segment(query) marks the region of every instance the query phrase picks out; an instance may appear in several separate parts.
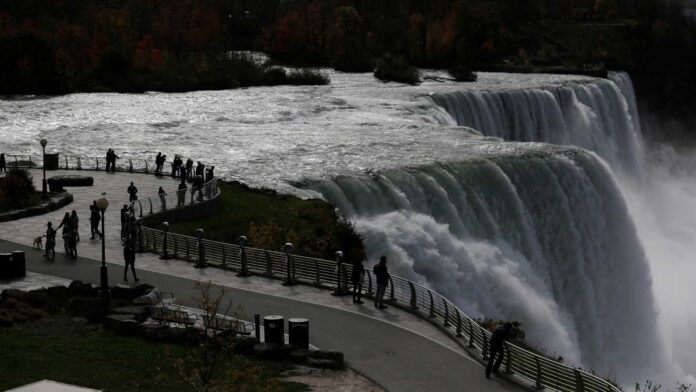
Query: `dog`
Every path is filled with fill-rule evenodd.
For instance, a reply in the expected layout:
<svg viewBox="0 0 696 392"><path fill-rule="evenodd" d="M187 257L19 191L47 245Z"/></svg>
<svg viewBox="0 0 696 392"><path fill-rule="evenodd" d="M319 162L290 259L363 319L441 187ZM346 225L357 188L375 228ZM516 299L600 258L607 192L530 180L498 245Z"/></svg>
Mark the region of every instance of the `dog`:
<svg viewBox="0 0 696 392"><path fill-rule="evenodd" d="M43 249L43 236L39 236L35 238L33 242L33 248L36 249Z"/></svg>

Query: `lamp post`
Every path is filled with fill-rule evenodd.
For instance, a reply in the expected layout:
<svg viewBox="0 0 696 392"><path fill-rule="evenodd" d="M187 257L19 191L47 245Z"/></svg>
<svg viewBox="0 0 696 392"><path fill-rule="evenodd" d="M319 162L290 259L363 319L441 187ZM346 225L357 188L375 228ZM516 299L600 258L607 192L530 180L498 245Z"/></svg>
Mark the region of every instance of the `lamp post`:
<svg viewBox="0 0 696 392"><path fill-rule="evenodd" d="M44 138L40 140L40 145L41 143L43 154L42 152L43 164L43 170L42 191L42 198L46 199L48 198L47 191L46 170L45 149L47 144L47 140Z"/></svg>
<svg viewBox="0 0 696 392"><path fill-rule="evenodd" d="M205 252L204 248L203 243L204 230L201 228L197 228L195 232L198 242L198 260L194 267L197 268L203 268L207 267L205 259Z"/></svg>
<svg viewBox="0 0 696 392"><path fill-rule="evenodd" d="M105 217L105 210L108 208L109 202L106 198L106 194L102 192L102 197L96 200L96 207L100 210L101 214L101 222L102 226L101 230L102 250L102 263L100 269L100 294L103 296L109 296L108 279L108 272L107 267L105 261L105 223L104 225Z"/></svg>
<svg viewBox="0 0 696 392"><path fill-rule="evenodd" d="M295 284L294 279L294 264L291 257L291 254L294 249L293 244L288 242L282 246L282 250L286 255L286 278L283 283L283 285L290 286ZM293 273L291 274L291 269Z"/></svg>
<svg viewBox="0 0 696 392"><path fill-rule="evenodd" d="M342 280L343 258L343 252L339 250L335 252L335 254L337 265L337 285L332 295L337 296L342 296L344 293L344 289L342 286Z"/></svg>
<svg viewBox="0 0 696 392"><path fill-rule="evenodd" d="M241 266L240 271L237 275L239 277L245 277L251 275L248 271L247 260L245 249L246 245L248 242L248 237L241 235L243 236L239 236L237 240L241 250L240 251Z"/></svg>

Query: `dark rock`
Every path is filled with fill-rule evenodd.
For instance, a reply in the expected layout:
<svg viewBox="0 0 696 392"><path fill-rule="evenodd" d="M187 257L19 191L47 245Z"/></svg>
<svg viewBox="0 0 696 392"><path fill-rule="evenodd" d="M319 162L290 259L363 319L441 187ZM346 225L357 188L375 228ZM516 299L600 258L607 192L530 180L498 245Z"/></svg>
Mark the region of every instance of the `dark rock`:
<svg viewBox="0 0 696 392"><path fill-rule="evenodd" d="M72 298L69 303L69 309L72 316L84 317L91 321L96 322L100 321L109 314L109 307L108 300L96 297L83 297L81 296Z"/></svg>
<svg viewBox="0 0 696 392"><path fill-rule="evenodd" d="M313 358L309 357L311 358L307 358L304 364L310 367L324 369L328 369L337 370L343 368L343 363L329 359Z"/></svg>
<svg viewBox="0 0 696 392"><path fill-rule="evenodd" d="M314 368L331 369L341 369L344 365L344 357L343 353L336 351L308 350L303 349L292 351L291 360L296 363L301 363Z"/></svg>
<svg viewBox="0 0 696 392"><path fill-rule="evenodd" d="M72 281L68 287L69 292L73 296L93 296L96 292L94 287L90 284L82 282L78 280L79 281Z"/></svg>
<svg viewBox="0 0 696 392"><path fill-rule="evenodd" d="M23 296L22 301L27 303L36 308L45 308L48 303L49 303L50 299L45 289L38 290L33 290L28 292Z"/></svg>
<svg viewBox="0 0 696 392"><path fill-rule="evenodd" d="M60 175L56 176L53 176L47 179L47 183L52 184L61 188L67 186L92 186L94 182L93 178L88 176L76 175Z"/></svg>
<svg viewBox="0 0 696 392"><path fill-rule="evenodd" d="M133 293L134 297L132 298L136 298L149 294L153 289L154 291L155 287L148 284L138 284L132 288Z"/></svg>
<svg viewBox="0 0 696 392"><path fill-rule="evenodd" d="M64 286L53 286L55 287L50 287L46 289L46 293L51 300L55 302L66 302L70 296L70 292L68 288Z"/></svg>
<svg viewBox="0 0 696 392"><path fill-rule="evenodd" d="M115 314L132 315L135 320L142 322L146 320L148 316L148 311L146 307L142 306L125 306L123 307L119 307L112 310L112 313Z"/></svg>
<svg viewBox="0 0 696 392"><path fill-rule="evenodd" d="M113 299L120 300L131 300L135 298L134 295L133 291L131 287L117 286L115 286L111 288L111 296Z"/></svg>
<svg viewBox="0 0 696 392"><path fill-rule="evenodd" d="M127 335L133 335L137 333L139 322L136 320L121 320L116 326L115 331L120 334Z"/></svg>
<svg viewBox="0 0 696 392"><path fill-rule="evenodd" d="M233 338L234 345L233 346L233 353L241 355L250 356L254 354L255 346L258 343L254 337L246 336L237 336Z"/></svg>
<svg viewBox="0 0 696 392"><path fill-rule="evenodd" d="M291 354L294 348L291 346L285 344L281 345L273 343L265 343L255 343L254 350L254 356L260 359L267 360L288 360L291 358Z"/></svg>
<svg viewBox="0 0 696 392"><path fill-rule="evenodd" d="M118 324L124 321L130 320L135 321L134 316L129 314L108 314L104 319L103 323L105 328L112 330L118 330Z"/></svg>

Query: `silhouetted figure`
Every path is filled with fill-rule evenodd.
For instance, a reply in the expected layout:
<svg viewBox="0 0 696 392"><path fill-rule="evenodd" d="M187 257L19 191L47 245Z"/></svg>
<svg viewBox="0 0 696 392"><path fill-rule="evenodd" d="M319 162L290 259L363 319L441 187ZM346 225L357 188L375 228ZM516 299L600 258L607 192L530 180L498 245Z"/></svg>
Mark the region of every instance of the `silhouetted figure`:
<svg viewBox="0 0 696 392"><path fill-rule="evenodd" d="M70 217L72 226L75 234L76 243L80 241L79 230L79 218L75 210L72 210Z"/></svg>
<svg viewBox="0 0 696 392"><path fill-rule="evenodd" d="M192 179L193 171L193 165L194 163L192 159L190 158L188 158L186 162L186 179L188 180Z"/></svg>
<svg viewBox="0 0 696 392"><path fill-rule="evenodd" d="M166 204L166 193L161 186L160 188L159 186L158 194L161 204L161 210L163 211L167 209Z"/></svg>
<svg viewBox="0 0 696 392"><path fill-rule="evenodd" d="M374 304L376 308L383 309L387 308L387 306L383 304L383 297L385 293L389 280L390 276L386 264L386 257L381 255L379 264L374 266L373 271L375 275L377 283L377 290Z"/></svg>
<svg viewBox="0 0 696 392"><path fill-rule="evenodd" d="M364 266L362 260L357 260L353 265L351 277L351 281L353 286L352 294L353 292L353 303L362 304L363 302L361 298L362 283L365 271Z"/></svg>
<svg viewBox="0 0 696 392"><path fill-rule="evenodd" d="M177 191L177 207L182 207L185 203L185 198L188 187L187 187L185 178L182 178Z"/></svg>
<svg viewBox="0 0 696 392"><path fill-rule="evenodd" d="M48 259L53 260L55 257L56 232L56 231L52 226L52 222L47 222L46 239L46 244L44 257Z"/></svg>
<svg viewBox="0 0 696 392"><path fill-rule="evenodd" d="M497 373L504 356L504 343L513 336L513 324L507 321L504 325L499 325L492 334L489 346L489 359L485 374L486 374L486 378L490 378L491 372Z"/></svg>
<svg viewBox="0 0 696 392"><path fill-rule="evenodd" d="M133 277L135 282L139 281L136 274L134 266L136 254L137 227L133 218L127 224L127 236L124 245L124 249L123 251L125 264L124 273L124 281L128 281L127 274L129 265L134 276Z"/></svg>
<svg viewBox="0 0 696 392"><path fill-rule="evenodd" d="M207 182L211 181L214 177L214 166L212 166L206 170L206 177L205 181Z"/></svg>
<svg viewBox="0 0 696 392"><path fill-rule="evenodd" d="M198 176L204 177L205 165L198 161L197 164L195 171L195 175Z"/></svg>
<svg viewBox="0 0 696 392"><path fill-rule="evenodd" d="M98 234L101 239L102 234L99 230L99 224L101 219L99 209L94 202L90 207L90 225L91 235L90 239L93 240L95 239L95 234Z"/></svg>
<svg viewBox="0 0 696 392"><path fill-rule="evenodd" d="M161 160L162 156L161 152L158 152L157 156L156 154L155 162L156 166L154 174L157 176L159 176L161 172L161 164L162 164Z"/></svg>
<svg viewBox="0 0 696 392"><path fill-rule="evenodd" d="M6 161L5 156L4 154L0 154L0 172L6 173L7 172L6 167Z"/></svg>
<svg viewBox="0 0 696 392"><path fill-rule="evenodd" d="M193 201L194 195L197 191L198 195L198 196L197 200L202 201L203 199L203 192L202 187L204 183L203 178L202 176L198 175L197 175L194 180L192 187L192 203Z"/></svg>
<svg viewBox="0 0 696 392"><path fill-rule="evenodd" d="M112 154L112 149L108 149L105 157L106 163L105 171L108 172L110 171L111 160Z"/></svg>
<svg viewBox="0 0 696 392"><path fill-rule="evenodd" d="M127 228L126 230L127 219L126 221L129 211L129 205L127 204L123 204L123 206L121 210L120 211L121 233L121 238L124 239L127 237Z"/></svg>
<svg viewBox="0 0 696 392"><path fill-rule="evenodd" d="M75 235L70 214L66 212L60 224L57 229L63 228L62 235L64 242L64 249L67 255L76 258L77 256Z"/></svg>
<svg viewBox="0 0 696 392"><path fill-rule="evenodd" d="M137 187L135 187L133 182L131 182L129 188L128 186L127 191L129 195L129 201L132 202L136 200L137 200L137 195L138 191Z"/></svg>
<svg viewBox="0 0 696 392"><path fill-rule="evenodd" d="M116 160L119 159L120 159L120 157L116 155L114 150L111 150L111 172L115 172L116 170Z"/></svg>
<svg viewBox="0 0 696 392"><path fill-rule="evenodd" d="M177 178L175 177L180 176L180 172L182 164L182 162L181 158L177 155L176 154L172 162L172 170L171 174L172 178Z"/></svg>

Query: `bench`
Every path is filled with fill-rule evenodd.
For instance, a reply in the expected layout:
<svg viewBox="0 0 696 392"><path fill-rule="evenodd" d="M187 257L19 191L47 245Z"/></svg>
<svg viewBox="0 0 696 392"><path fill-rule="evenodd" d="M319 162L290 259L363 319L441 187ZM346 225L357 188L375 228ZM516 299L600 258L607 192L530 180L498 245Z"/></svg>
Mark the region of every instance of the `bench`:
<svg viewBox="0 0 696 392"><path fill-rule="evenodd" d="M225 318L218 316L210 318L206 315L203 315L203 321L208 327L218 331L231 332L235 334L246 335L251 335L255 328L253 324L246 323L240 320Z"/></svg>
<svg viewBox="0 0 696 392"><path fill-rule="evenodd" d="M157 320L161 323L165 322L181 324L188 326L194 325L198 319L198 316L194 314L192 315L184 311L166 308L164 307L152 307L150 316L154 319Z"/></svg>

